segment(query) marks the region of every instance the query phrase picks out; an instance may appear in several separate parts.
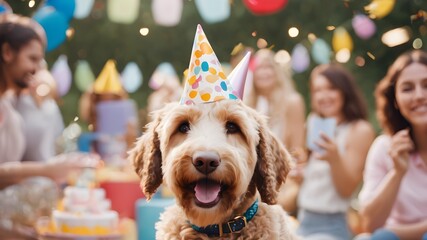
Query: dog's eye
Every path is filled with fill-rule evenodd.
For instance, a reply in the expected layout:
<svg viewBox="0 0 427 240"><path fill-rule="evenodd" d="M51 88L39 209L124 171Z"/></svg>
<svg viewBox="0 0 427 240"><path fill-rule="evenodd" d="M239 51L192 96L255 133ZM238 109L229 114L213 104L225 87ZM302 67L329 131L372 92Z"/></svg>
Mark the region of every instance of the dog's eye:
<svg viewBox="0 0 427 240"><path fill-rule="evenodd" d="M241 132L240 131L240 129L238 125L232 122L227 122L226 125L227 134L232 134Z"/></svg>
<svg viewBox="0 0 427 240"><path fill-rule="evenodd" d="M184 122L180 124L178 128L179 132L184 133L188 133L186 132L190 131L190 127L189 122Z"/></svg>

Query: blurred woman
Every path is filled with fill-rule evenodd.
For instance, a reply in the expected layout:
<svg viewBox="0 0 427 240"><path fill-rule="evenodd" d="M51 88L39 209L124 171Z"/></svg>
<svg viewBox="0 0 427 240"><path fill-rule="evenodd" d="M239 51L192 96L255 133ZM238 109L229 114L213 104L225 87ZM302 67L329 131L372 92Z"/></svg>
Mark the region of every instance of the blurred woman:
<svg viewBox="0 0 427 240"><path fill-rule="evenodd" d="M272 50L266 49L262 49L257 51L254 56L253 75L253 80L247 83L253 84L249 89L248 94L244 96L244 100L247 104L268 117L268 121L270 128L277 138L283 143L293 156L297 162L305 162L304 132L305 116L305 104L301 95L296 91L291 74L291 70L289 65L282 65L275 61L275 54ZM292 182L297 179L288 178L287 184L281 190L278 201L289 213L296 211L296 195L298 192L298 185Z"/></svg>
<svg viewBox="0 0 427 240"><path fill-rule="evenodd" d="M364 164L367 152L375 136L373 128L367 120L367 109L360 92L350 73L341 66L332 64L318 66L312 71L310 81L310 89L312 110L310 117L318 116L324 118L333 119L337 124L332 138L323 133L320 134L320 138L315 141L320 150L311 152L304 170L304 177L298 199L299 212L298 217L300 223L297 233L304 237L315 239L348 239L352 236L347 226L346 215L349 206L351 196L361 182Z"/></svg>
<svg viewBox="0 0 427 240"><path fill-rule="evenodd" d="M26 161L44 161L56 155L57 154L56 147L57 138L62 134L64 127L62 116L59 108L55 100L57 94L56 91L56 83L49 71L44 67L35 73L32 81L28 88L23 89L19 94L16 104L16 108L24 120L24 128L26 143L26 149L23 158Z"/></svg>
<svg viewBox="0 0 427 240"><path fill-rule="evenodd" d="M45 214L56 205L57 189L54 181L62 183L66 180L68 173L90 166L94 167L98 161L85 162L79 161L81 156L58 156L45 162L21 162L26 148L22 119L18 112L14 109L13 102L16 92L28 87L33 79L33 74L37 71L44 56L44 43L42 39L33 28L32 21L25 17L15 17L11 20L0 20L0 157L0 207L2 211L0 218L0 238L18 239L17 235L22 235L25 228L25 236L35 233L32 226L40 214Z"/></svg>
<svg viewBox="0 0 427 240"><path fill-rule="evenodd" d="M401 55L391 66L386 75L379 83L375 93L377 105L377 115L385 133L377 138L370 149L366 164L364 176L364 185L359 197L361 205L361 213L365 229L369 232L374 232L372 239L427 239L427 193L426 189L427 177L427 53L419 50L414 50Z"/></svg>

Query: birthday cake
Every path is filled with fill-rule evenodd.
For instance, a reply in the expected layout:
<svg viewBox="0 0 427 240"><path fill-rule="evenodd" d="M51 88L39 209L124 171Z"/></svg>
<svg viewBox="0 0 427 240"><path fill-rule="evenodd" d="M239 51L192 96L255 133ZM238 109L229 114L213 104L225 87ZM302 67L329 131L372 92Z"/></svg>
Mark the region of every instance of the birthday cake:
<svg viewBox="0 0 427 240"><path fill-rule="evenodd" d="M82 235L106 235L116 233L118 226L118 216L117 212L110 210L111 205L110 200L106 199L104 189L99 188L77 187L69 187L64 188L64 198L59 209L53 211L52 218L57 232L68 233Z"/></svg>

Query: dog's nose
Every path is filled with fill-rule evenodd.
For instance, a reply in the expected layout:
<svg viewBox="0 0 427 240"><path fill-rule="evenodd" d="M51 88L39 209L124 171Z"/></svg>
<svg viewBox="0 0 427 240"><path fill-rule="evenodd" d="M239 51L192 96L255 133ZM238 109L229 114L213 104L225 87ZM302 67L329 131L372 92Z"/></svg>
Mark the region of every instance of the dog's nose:
<svg viewBox="0 0 427 240"><path fill-rule="evenodd" d="M194 153L192 160L193 165L195 166L198 171L204 174L208 174L214 171L220 164L220 159L219 155L215 152L205 151L198 151Z"/></svg>

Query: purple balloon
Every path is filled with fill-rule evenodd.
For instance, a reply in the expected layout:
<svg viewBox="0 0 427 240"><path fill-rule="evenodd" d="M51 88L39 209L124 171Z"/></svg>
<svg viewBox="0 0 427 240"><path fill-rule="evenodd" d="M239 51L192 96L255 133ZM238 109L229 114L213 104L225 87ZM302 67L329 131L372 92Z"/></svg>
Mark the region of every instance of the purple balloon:
<svg viewBox="0 0 427 240"><path fill-rule="evenodd" d="M297 73L303 72L309 67L310 63L310 57L308 51L305 47L305 46L301 44L297 44L292 51L291 58L292 69Z"/></svg>
<svg viewBox="0 0 427 240"><path fill-rule="evenodd" d="M55 80L56 80L58 93L61 97L67 94L70 89L72 80L72 74L68 64L67 56L61 54L53 65L51 69L51 73Z"/></svg>
<svg viewBox="0 0 427 240"><path fill-rule="evenodd" d="M358 37L362 39L366 40L370 38L375 34L376 30L376 26L374 22L368 17L366 15L360 14L356 14L352 20L352 25L355 32Z"/></svg>

